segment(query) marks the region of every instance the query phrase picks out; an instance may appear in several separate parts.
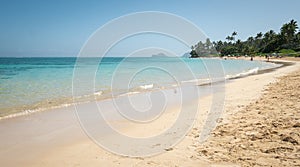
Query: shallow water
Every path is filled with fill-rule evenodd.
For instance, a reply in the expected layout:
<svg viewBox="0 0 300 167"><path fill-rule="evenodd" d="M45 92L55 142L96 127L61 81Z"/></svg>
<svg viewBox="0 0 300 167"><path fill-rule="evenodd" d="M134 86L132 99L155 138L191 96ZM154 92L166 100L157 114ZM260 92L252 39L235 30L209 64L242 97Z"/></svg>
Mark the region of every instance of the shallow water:
<svg viewBox="0 0 300 167"><path fill-rule="evenodd" d="M211 81L211 77L227 78L254 73L261 69L272 68L279 65L268 63L264 63L257 61L235 60L205 59L173 58L134 58L108 57L100 60L97 58L84 58L78 59L74 58L0 58L0 116L3 116L25 111L38 110L51 107L69 104L73 102L73 97L79 101L90 101L95 99L103 99L121 95L125 93L135 93L160 89L169 88L184 84L199 84Z"/></svg>

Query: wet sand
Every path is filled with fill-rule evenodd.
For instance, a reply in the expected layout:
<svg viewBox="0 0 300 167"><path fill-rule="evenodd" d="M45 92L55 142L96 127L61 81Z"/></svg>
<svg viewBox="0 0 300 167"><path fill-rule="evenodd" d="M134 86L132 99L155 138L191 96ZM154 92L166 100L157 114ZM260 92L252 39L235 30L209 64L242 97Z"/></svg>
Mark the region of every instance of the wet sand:
<svg viewBox="0 0 300 167"><path fill-rule="evenodd" d="M281 166L285 164L292 166L299 165L299 151L299 128L297 122L299 122L299 93L295 91L299 89L299 76L294 72L300 69L300 65L297 61L294 65L284 67L258 75L254 75L229 81L226 85L225 111L219 120L218 126L204 143L199 143L199 137L207 112L211 107L212 95L200 99L200 111L194 126L178 145L165 150L164 153L154 156L142 158L132 158L113 154L104 150L87 137L80 127L72 106L47 112L35 113L29 116L24 116L0 121L0 166L7 166L130 166L252 166L256 165L261 166L266 165ZM176 108L173 112L169 112L156 123L140 128L131 127L121 128L125 134L127 132L131 135L147 136L149 134L155 134L164 130L164 125L169 125L176 117Z"/></svg>

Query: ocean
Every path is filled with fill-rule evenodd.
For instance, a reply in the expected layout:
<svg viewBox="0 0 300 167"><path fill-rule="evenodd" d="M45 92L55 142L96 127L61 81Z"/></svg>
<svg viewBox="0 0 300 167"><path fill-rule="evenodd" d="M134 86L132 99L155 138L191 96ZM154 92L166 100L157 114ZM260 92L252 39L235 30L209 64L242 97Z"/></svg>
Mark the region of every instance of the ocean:
<svg viewBox="0 0 300 167"><path fill-rule="evenodd" d="M99 100L116 97L124 94L137 93L145 91L150 91L175 87L184 84L199 85L208 83L215 69L218 74L220 70L224 72L222 75L217 75L227 79L252 74L259 70L277 67L278 64L269 63L258 61L234 60L223 60L215 58L198 59L182 58L150 57L132 57L128 58L118 57L106 57L99 60L99 58L87 58L65 57L57 58L45 57L33 58L0 58L0 117L5 117L15 115L26 112L26 113L70 105L73 103L86 102L93 100ZM213 63L218 62L223 65L208 70L207 63Z"/></svg>

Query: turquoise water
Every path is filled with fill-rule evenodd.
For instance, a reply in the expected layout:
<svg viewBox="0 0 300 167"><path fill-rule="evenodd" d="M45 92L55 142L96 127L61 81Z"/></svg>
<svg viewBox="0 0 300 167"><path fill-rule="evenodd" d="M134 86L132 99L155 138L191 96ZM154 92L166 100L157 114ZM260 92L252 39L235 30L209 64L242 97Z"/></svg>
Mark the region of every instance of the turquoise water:
<svg viewBox="0 0 300 167"><path fill-rule="evenodd" d="M215 61L221 61L223 67L217 67L215 69L224 68L224 76L228 78L254 71L258 69L272 68L277 65L269 63L264 63L257 61L233 60L207 59L171 58L103 58L100 63L98 58L86 58L80 59L76 65L77 58L0 58L0 116L3 116L27 110L34 110L46 107L56 106L66 104L72 102L72 96L82 101L91 100L97 96L97 99L108 98L114 95L119 95L124 93L166 88L186 83L193 83L198 84L206 81L210 76L207 71L205 63L212 63ZM74 73L74 68L79 72ZM213 69L210 69L210 73L213 73ZM74 95L72 88L76 90ZM90 79L92 74L93 80Z"/></svg>

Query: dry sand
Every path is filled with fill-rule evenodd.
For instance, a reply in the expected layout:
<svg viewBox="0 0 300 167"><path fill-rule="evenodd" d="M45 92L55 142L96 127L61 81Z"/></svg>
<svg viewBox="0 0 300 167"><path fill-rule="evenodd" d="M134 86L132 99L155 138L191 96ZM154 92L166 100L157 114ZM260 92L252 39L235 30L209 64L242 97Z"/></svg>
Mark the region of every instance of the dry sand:
<svg viewBox="0 0 300 167"><path fill-rule="evenodd" d="M98 166L241 166L284 166L282 165L293 166L299 165L299 108L299 79L300 65L297 61L294 65L281 68L269 73L265 73L235 80L226 84L226 91L225 110L217 128L212 133L211 137L204 143L200 143L198 138L205 119L205 112L209 111L211 103L211 96L201 99L201 113L192 129L179 144L156 156L141 158L133 158L115 155L102 149L94 143L82 132L71 107L64 109L34 114L30 116L0 121L0 166ZM151 125L152 133L161 130L162 122L170 122L167 115L164 119L156 125ZM149 133L142 129L129 129L133 134ZM170 116L174 115L170 112Z"/></svg>
<svg viewBox="0 0 300 167"><path fill-rule="evenodd" d="M263 94L259 99L252 102L246 106L240 105L240 109L228 110L226 115L227 121L221 124L212 132L212 135L207 142L197 148L199 156L203 156L214 162L230 162L238 164L242 166L300 166L300 69L285 76L279 77L279 81L268 85Z"/></svg>

